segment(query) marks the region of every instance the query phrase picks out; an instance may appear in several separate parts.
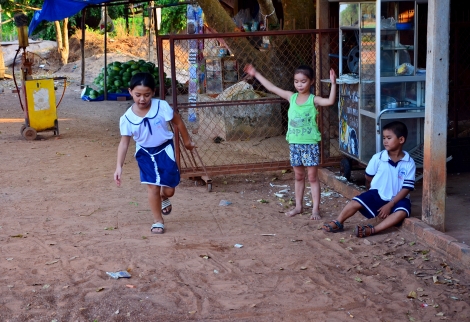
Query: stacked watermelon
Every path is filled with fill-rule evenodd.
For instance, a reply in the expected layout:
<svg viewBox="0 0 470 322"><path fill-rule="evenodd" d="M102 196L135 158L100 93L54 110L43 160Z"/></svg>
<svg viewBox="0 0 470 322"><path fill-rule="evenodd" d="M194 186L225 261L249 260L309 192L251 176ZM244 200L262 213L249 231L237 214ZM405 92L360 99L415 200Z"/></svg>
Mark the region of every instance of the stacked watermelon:
<svg viewBox="0 0 470 322"><path fill-rule="evenodd" d="M128 89L131 77L137 73L142 72L147 72L153 75L158 82L159 74L159 69L154 63L143 60L131 60L123 63L115 61L109 64L106 67L107 78L106 79L107 93L128 93ZM95 99L104 93L104 69L103 67L100 73L93 82L99 90L91 90L88 97L93 100ZM166 79L166 73L163 74L167 82L170 79Z"/></svg>

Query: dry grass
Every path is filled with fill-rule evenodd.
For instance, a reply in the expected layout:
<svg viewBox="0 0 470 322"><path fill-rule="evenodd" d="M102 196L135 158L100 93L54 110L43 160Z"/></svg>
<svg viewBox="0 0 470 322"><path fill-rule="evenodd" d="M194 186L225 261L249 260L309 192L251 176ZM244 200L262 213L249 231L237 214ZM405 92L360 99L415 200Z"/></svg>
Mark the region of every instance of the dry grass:
<svg viewBox="0 0 470 322"><path fill-rule="evenodd" d="M115 37L112 38L108 36L107 41L107 53L114 53L127 54L139 57L146 57L148 50L148 41L147 37L142 37L128 36L125 32L117 30ZM85 30L85 58L104 53L104 35L89 30ZM79 30L69 39L69 62L77 61L81 59L80 41L82 37L81 30Z"/></svg>

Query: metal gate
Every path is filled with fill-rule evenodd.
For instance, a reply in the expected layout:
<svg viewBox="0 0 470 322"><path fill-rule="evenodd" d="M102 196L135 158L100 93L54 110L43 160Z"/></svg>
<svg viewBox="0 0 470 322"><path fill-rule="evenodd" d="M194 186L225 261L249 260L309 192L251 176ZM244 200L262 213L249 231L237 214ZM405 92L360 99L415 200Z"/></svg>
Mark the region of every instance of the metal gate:
<svg viewBox="0 0 470 322"><path fill-rule="evenodd" d="M301 65L311 65L316 72L314 95L329 96L329 85L319 80L329 78L329 68L338 69L338 45L338 33L336 29L320 30L273 31L161 36L157 38L158 66L163 66L160 70L160 98L169 100L173 108L178 110L198 148L196 158L177 142L176 147L182 177L198 177L247 172L256 172L289 168L289 151L286 139L288 102L268 92L256 81L245 77L243 67L250 62L267 78L281 88L294 91L293 80L294 70ZM322 134L321 151L321 166L336 164L341 156L338 147L338 110L336 104L329 107L317 107L319 111L318 125ZM171 78L171 86L164 87L166 77Z"/></svg>

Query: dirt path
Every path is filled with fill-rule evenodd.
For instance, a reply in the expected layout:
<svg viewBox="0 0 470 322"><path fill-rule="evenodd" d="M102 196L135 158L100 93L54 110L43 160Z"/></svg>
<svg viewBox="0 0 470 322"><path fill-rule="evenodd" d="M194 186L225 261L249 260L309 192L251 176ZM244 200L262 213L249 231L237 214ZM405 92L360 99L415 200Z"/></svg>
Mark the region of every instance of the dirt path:
<svg viewBox="0 0 470 322"><path fill-rule="evenodd" d="M112 179L119 136L118 119L128 106L127 102L84 102L80 100L78 85L69 88L59 111L60 138L44 131L36 141L27 141L19 134L23 115L16 96L5 85L5 93L0 95L0 160L1 168L0 203L0 321L183 321L349 321L356 319L367 321L465 321L470 319L469 289L470 279L461 268L445 261L405 232L392 230L364 241L351 236L350 231L362 218L358 217L347 223L347 231L336 234L326 234L319 230L319 223L308 220L308 214L287 218L273 193L280 189L269 184L294 186L292 173L267 173L213 178L213 193L208 193L205 186L195 186L192 181L183 180L173 200L173 213L166 218L167 232L163 235L150 235L151 216L146 197L146 188L139 183L136 163L130 150L124 170L123 187L117 188ZM333 218L347 201L323 185L322 210L325 220ZM128 279L112 279L105 273L126 270L133 276ZM228 206L218 206L221 199L233 202ZM270 202L261 204L260 198ZM234 248L237 243L244 247Z"/></svg>

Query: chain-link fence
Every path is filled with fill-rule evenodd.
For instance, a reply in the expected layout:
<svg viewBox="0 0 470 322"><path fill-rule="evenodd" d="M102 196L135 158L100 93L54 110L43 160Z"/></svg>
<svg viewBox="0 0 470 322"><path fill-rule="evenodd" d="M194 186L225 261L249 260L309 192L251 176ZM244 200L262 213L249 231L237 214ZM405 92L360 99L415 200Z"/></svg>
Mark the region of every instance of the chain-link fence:
<svg viewBox="0 0 470 322"><path fill-rule="evenodd" d="M183 148L178 153L182 175L188 177L281 169L289 167L289 151L286 139L288 102L269 92L256 80L246 77L243 71L245 64L253 64L258 71L280 88L295 91L293 79L295 69L301 65L312 66L316 73L316 81L312 93L324 97L329 95L329 84L320 80L329 78L329 69L333 68L338 72L338 59L331 58L331 54L338 54L338 30L304 30L302 31L278 31L220 34L172 35L159 37L157 41L158 64L165 67L161 69L160 84L164 84L164 77L170 77L172 81L171 89L160 92L162 96L169 94L172 106L180 112L193 139L197 145L198 157L194 157ZM322 134L321 153L322 166L337 161L340 156L338 148L338 119L337 104L330 107L317 107L319 111L318 125Z"/></svg>

